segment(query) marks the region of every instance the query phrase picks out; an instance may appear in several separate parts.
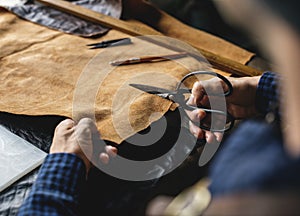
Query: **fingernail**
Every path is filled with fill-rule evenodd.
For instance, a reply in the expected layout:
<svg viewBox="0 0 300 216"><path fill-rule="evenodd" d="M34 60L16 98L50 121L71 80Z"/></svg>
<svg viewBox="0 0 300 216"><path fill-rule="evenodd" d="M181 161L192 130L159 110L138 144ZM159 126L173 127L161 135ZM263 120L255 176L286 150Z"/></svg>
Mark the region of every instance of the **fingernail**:
<svg viewBox="0 0 300 216"><path fill-rule="evenodd" d="M114 157L116 157L117 153L118 150L116 150L118 149L112 146L106 146L106 150L109 155L109 156Z"/></svg>
<svg viewBox="0 0 300 216"><path fill-rule="evenodd" d="M199 120L203 119L205 116L205 112L203 110L199 109L198 111L197 109L197 115L196 113L198 120Z"/></svg>
<svg viewBox="0 0 300 216"><path fill-rule="evenodd" d="M117 155L118 151L117 148L113 147L111 147L111 151L115 154L113 155Z"/></svg>

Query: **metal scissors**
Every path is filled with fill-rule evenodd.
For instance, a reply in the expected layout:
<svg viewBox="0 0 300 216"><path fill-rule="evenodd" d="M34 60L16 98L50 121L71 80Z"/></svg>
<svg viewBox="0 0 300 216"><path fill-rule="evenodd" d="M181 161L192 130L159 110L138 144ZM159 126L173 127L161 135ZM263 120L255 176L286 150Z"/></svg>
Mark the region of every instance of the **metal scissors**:
<svg viewBox="0 0 300 216"><path fill-rule="evenodd" d="M138 89L148 93L156 95L160 97L171 101L178 104L178 108L183 109L188 111L192 111L196 109L201 109L211 116L215 115L219 117L225 118L226 124L219 127L214 127L208 123L204 122L212 122L209 120L205 120L206 116L202 121L195 124L202 129L213 132L224 132L230 130L234 125L234 118L227 112L221 110L217 110L211 109L207 107L201 107L189 105L187 104L188 98L186 98L186 95L191 95L191 89L185 88L187 87L182 87L184 82L189 78L194 76L201 75L208 75L213 78L217 78L223 81L227 87L225 92L225 90L219 93L210 93L210 95L215 96L226 97L232 94L233 89L232 85L229 80L220 74L214 72L208 71L195 71L197 72L192 72L183 77L177 85L175 91L171 91L167 89L146 85L138 84L128 84L131 86ZM195 122L190 119L186 112L184 112L187 119L195 123Z"/></svg>

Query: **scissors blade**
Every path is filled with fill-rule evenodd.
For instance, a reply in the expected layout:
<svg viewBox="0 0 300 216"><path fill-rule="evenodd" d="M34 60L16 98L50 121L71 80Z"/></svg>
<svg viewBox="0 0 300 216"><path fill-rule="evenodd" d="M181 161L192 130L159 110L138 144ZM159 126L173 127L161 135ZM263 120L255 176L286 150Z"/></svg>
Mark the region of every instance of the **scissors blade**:
<svg viewBox="0 0 300 216"><path fill-rule="evenodd" d="M156 95L166 99L170 99L167 97L171 94L174 94L174 91L172 91L162 88L146 85L140 84L128 84L131 86L142 91L147 92L147 93Z"/></svg>

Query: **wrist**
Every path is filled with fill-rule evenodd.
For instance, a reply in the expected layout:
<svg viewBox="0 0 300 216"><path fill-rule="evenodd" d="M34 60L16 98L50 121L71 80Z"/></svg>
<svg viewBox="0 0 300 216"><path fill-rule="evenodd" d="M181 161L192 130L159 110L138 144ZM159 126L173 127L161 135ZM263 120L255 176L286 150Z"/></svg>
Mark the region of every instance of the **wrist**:
<svg viewBox="0 0 300 216"><path fill-rule="evenodd" d="M255 93L257 88L257 87L259 83L259 81L261 77L262 76L256 76L252 77L245 77L245 79L247 79L248 84L251 89L254 89Z"/></svg>
<svg viewBox="0 0 300 216"><path fill-rule="evenodd" d="M88 173L92 165L90 161L87 157L83 152L72 151L62 150L63 151L55 150L51 150L50 149L49 154L64 154L76 156L78 159L82 161L85 166L86 170L86 173Z"/></svg>

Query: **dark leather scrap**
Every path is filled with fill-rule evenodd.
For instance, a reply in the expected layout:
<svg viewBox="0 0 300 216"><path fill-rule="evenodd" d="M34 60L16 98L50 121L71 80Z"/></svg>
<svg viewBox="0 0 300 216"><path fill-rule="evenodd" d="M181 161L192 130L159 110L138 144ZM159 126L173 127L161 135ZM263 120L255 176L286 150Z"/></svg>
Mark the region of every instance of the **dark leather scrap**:
<svg viewBox="0 0 300 216"><path fill-rule="evenodd" d="M76 17L41 4L36 1L30 0L2 0L0 3L0 7L3 7L22 18L41 25L67 33L73 34L85 37L97 36L105 33L109 30L105 27L102 27L101 25L86 21ZM73 3L100 13L111 16L115 18L120 18L122 10L122 0L68 0Z"/></svg>

